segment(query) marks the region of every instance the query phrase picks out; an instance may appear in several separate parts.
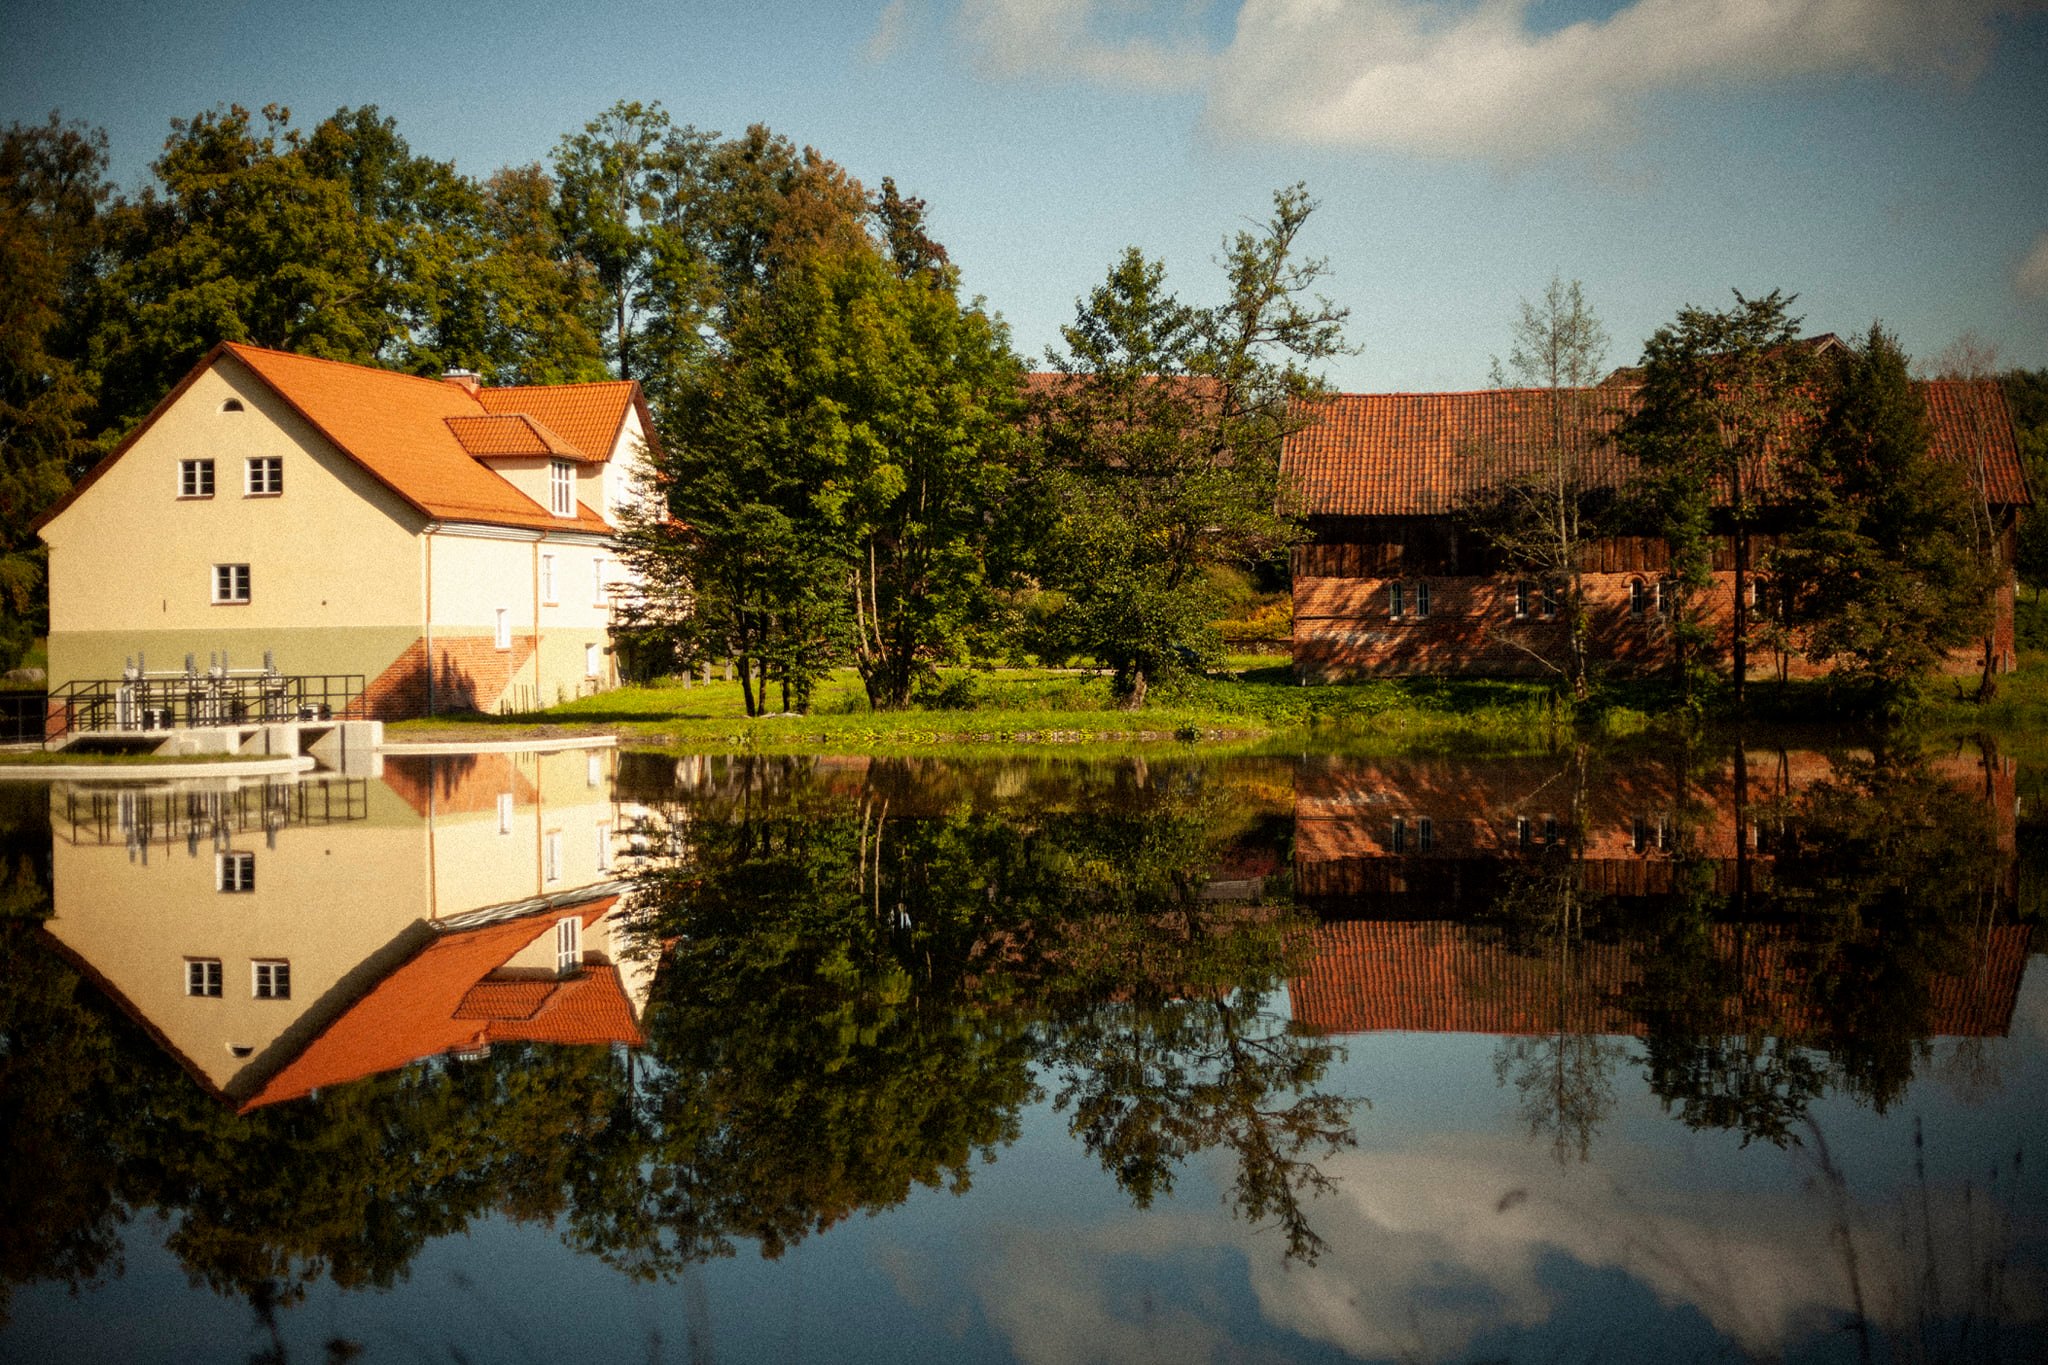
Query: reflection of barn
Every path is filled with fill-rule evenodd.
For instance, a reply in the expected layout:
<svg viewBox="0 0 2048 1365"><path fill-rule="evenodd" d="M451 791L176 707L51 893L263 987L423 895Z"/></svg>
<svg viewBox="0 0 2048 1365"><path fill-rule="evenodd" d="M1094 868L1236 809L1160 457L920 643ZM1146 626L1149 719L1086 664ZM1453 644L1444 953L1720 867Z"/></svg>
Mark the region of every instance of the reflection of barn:
<svg viewBox="0 0 2048 1365"><path fill-rule="evenodd" d="M1294 662L1303 679L1450 673L1510 675L1545 672L1537 658L1562 659L1564 615L1540 587L1510 572L1476 527L1469 506L1486 486L1542 468L1560 442L1581 452L1589 483L1618 488L1633 472L1608 439L1635 392L1626 383L1563 393L1502 389L1463 393L1334 395L1314 423L1291 440L1284 463L1303 499L1314 542L1297 550L1293 562ZM1982 488L2007 574L1997 594L1993 646L2000 668L2014 666L2012 578L2017 510L2029 503L2009 410L1996 382L1924 382L1936 457L1969 468ZM1594 657L1607 664L1646 669L1669 658L1660 584L1669 564L1663 541L1650 536L1615 536L1592 544L1582 568ZM1732 637L1735 562L1732 536L1724 523L1714 553L1714 585L1704 608L1726 644ZM1778 531L1765 512L1751 537L1751 568L1760 565ZM1803 666L1753 647L1751 666L1761 672ZM1767 470L1750 473L1750 487L1764 486Z"/></svg>
<svg viewBox="0 0 2048 1365"><path fill-rule="evenodd" d="M1567 954L1545 924L1517 925L1495 913L1505 892L1569 880L1580 903L1605 898L1654 906L1673 892L1681 868L1708 894L1731 898L1740 887L1769 887L1788 804L1841 775L1825 754L1759 749L1679 776L1648 762L1622 769L1577 767L1575 758L1312 760L1299 773L1294 874L1303 904L1319 913L1312 958L1289 988L1297 1021L1324 1032L1403 1030L1524 1034L1544 1032L1640 1033L1655 945L1640 939L1570 940ZM1799 1038L1819 1027L1813 980L1840 968L1842 947L1822 948L1796 923L1729 922L1714 925L1705 951L1732 989L1719 1003L1722 1029ZM1954 958L1926 976L1924 1021L1930 1034L1998 1036L2008 1028L2032 937L2029 925L1995 923L1995 916L1962 932ZM1985 889L1995 906L2010 906L2015 890L2015 764L1994 756L1959 756L1934 765L1942 784L1984 805L1983 831L2001 871Z"/></svg>
<svg viewBox="0 0 2048 1365"><path fill-rule="evenodd" d="M1645 1032L1638 1007L1655 945L1642 941L1574 944L1568 968L1555 956L1519 952L1496 931L1459 922L1351 920L1321 923L1314 931L1314 955L1289 988L1294 1020L1320 1033L1348 1033L1388 1030L1521 1035L1556 1032L1620 1035ZM1711 932L1712 957L1731 968L1741 990L1724 1002L1716 1031L1730 1036L1753 1032L1797 1039L1815 1032L1819 1011L1809 992L1809 946L1792 926L1719 924ZM2006 924L1985 927L1968 972L1929 974L1927 1033L1938 1036L2003 1036L2008 1033L2032 938L2028 925Z"/></svg>

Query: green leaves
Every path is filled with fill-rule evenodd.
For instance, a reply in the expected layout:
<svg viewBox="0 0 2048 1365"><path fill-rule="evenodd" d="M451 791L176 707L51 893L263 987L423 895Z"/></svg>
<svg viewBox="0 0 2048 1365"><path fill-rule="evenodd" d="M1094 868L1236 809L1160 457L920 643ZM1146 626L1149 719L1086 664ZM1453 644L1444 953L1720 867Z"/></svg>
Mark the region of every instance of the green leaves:
<svg viewBox="0 0 2048 1365"><path fill-rule="evenodd" d="M1253 565L1302 538L1279 481L1279 457L1286 437L1307 419L1301 404L1320 393L1320 382L1301 366L1341 353L1344 310L1309 292L1325 267L1295 255L1295 240L1314 204L1299 185L1275 194L1273 216L1262 233L1242 232L1226 244L1227 300L1207 308L1186 306L1166 290L1164 265L1127 250L1063 331L1067 351L1049 356L1059 375L1039 394L1033 415L1042 453L1041 485L1054 527L1036 562L1039 581L1065 598L1050 626L1058 648L1093 657L1113 669L1117 693L1139 707L1151 683L1202 668L1220 651L1203 568L1219 564Z"/></svg>

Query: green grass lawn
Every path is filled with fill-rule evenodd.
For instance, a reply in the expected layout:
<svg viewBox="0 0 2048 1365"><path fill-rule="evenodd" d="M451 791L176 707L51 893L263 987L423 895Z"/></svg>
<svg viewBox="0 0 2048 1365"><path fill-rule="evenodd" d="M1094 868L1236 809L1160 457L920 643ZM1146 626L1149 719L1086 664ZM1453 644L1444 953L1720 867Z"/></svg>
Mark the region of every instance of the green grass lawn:
<svg viewBox="0 0 2048 1365"><path fill-rule="evenodd" d="M1115 706L1104 674L1046 669L946 670L939 689L917 706L898 712L873 712L853 669L838 670L818 687L810 714L747 718L737 682L685 683L678 680L621 688L530 713L438 717L389 727L394 740L428 732L470 731L479 739L518 730L616 733L628 743L711 752L836 750L866 752L996 749L1043 743L1117 748L1191 741L1364 751L1539 749L1568 736L1612 738L1653 731L1682 715L1663 680L1615 681L1577 708L1558 706L1550 684L1533 680L1393 679L1303 687L1294 681L1288 660L1268 654L1232 655L1218 673L1155 692L1149 706L1133 713ZM2031 761L2048 761L2048 606L2022 594L2019 613L2020 672L2002 678L1994 701L1977 704L1974 678L1936 677L1910 719L1914 730L1940 740L1987 735ZM1705 698L1698 717L1711 729L1820 728L1838 736L1847 725L1839 696L1823 682L1753 683L1747 716L1738 721L1725 690Z"/></svg>
<svg viewBox="0 0 2048 1365"><path fill-rule="evenodd" d="M1552 727L1548 689L1540 684L1475 680L1389 680L1341 686L1300 687L1286 663L1266 654L1232 658L1227 672L1155 693L1151 704L1136 713L1115 706L1105 676L1054 669L948 670L938 696L904 712L874 712L853 670L838 670L818 688L810 715L746 718L738 683L659 684L621 688L537 712L498 716L441 717L391 726L393 738L457 725L482 731L501 727L562 726L610 730L633 742L714 751L735 749L800 750L824 746L881 751L1050 743L1118 746L1200 740L1254 742L1276 736L1342 738L1351 746L1504 748L1541 745Z"/></svg>

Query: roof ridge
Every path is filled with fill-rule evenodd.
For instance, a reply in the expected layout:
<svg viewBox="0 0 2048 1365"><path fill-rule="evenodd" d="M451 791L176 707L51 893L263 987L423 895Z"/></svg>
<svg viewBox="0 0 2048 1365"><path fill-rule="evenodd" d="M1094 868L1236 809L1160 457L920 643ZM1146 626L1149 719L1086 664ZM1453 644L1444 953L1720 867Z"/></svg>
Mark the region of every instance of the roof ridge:
<svg viewBox="0 0 2048 1365"><path fill-rule="evenodd" d="M249 352L299 361L306 361L358 370L369 371L384 376L429 384L467 394L475 401L474 395L460 385L453 383L444 377L423 375L378 364L367 364L240 342L225 341L220 344L232 353Z"/></svg>

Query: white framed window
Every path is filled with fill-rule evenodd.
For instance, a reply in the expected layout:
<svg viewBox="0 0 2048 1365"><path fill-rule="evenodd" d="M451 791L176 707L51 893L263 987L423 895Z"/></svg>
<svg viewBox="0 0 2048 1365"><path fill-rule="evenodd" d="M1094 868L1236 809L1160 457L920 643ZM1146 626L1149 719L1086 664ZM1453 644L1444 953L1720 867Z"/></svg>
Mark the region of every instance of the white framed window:
<svg viewBox="0 0 2048 1365"><path fill-rule="evenodd" d="M1539 619L1553 619L1557 614L1562 604L1562 598L1558 589L1553 585L1541 585L1539 589Z"/></svg>
<svg viewBox="0 0 2048 1365"><path fill-rule="evenodd" d="M249 893L255 890L255 856L253 852L228 851L216 854L216 890L225 893Z"/></svg>
<svg viewBox="0 0 2048 1365"><path fill-rule="evenodd" d="M610 861L612 830L611 824L601 824L596 827L596 856L595 867L598 872L610 871Z"/></svg>
<svg viewBox="0 0 2048 1365"><path fill-rule="evenodd" d="M212 603L217 604L248 604L251 600L251 579L250 566L245 563L235 564L213 564L212 591Z"/></svg>
<svg viewBox="0 0 2048 1365"><path fill-rule="evenodd" d="M500 835L508 835L512 833L514 810L514 798L512 793L502 793L497 796L496 803L498 819L498 831Z"/></svg>
<svg viewBox="0 0 2048 1365"><path fill-rule="evenodd" d="M1629 585L1629 605L1631 616L1642 617L1648 609L1648 590L1643 580L1639 578L1631 578Z"/></svg>
<svg viewBox="0 0 2048 1365"><path fill-rule="evenodd" d="M592 568L592 606L603 607L608 606L608 597L606 592L605 573L607 562L602 555L594 560Z"/></svg>
<svg viewBox="0 0 2048 1365"><path fill-rule="evenodd" d="M212 498L215 492L214 461L209 458L181 460L179 464L178 496L182 498Z"/></svg>
<svg viewBox="0 0 2048 1365"><path fill-rule="evenodd" d="M543 881L551 883L560 880L562 875L562 835L560 831L550 831L545 834L543 842Z"/></svg>
<svg viewBox="0 0 2048 1365"><path fill-rule="evenodd" d="M1400 581L1389 583L1388 592L1389 616L1398 619L1404 615L1404 603L1405 599L1404 586Z"/></svg>
<svg viewBox="0 0 2048 1365"><path fill-rule="evenodd" d="M569 916L558 920L555 930L556 950L556 970L559 975L568 975L581 967L582 957L580 942L581 919L576 916Z"/></svg>
<svg viewBox="0 0 2048 1365"><path fill-rule="evenodd" d="M1519 848L1526 849L1530 847L1532 842L1531 820L1527 816L1519 815L1516 818L1516 843Z"/></svg>
<svg viewBox="0 0 2048 1365"><path fill-rule="evenodd" d="M601 676L602 656L601 646L594 643L587 643L586 648L586 678L596 679Z"/></svg>
<svg viewBox="0 0 2048 1365"><path fill-rule="evenodd" d="M258 999L289 999L291 994L290 969L288 961L282 960L252 960L252 996Z"/></svg>
<svg viewBox="0 0 2048 1365"><path fill-rule="evenodd" d="M1424 852L1432 851L1434 845L1433 822L1432 817L1422 816L1417 819L1417 840L1418 850Z"/></svg>
<svg viewBox="0 0 2048 1365"><path fill-rule="evenodd" d="M1414 614L1419 618L1429 617L1431 610L1431 593L1430 584L1426 581L1417 581L1414 586Z"/></svg>
<svg viewBox="0 0 2048 1365"><path fill-rule="evenodd" d="M496 608L495 647L500 650L508 650L511 645L511 630L509 608Z"/></svg>
<svg viewBox="0 0 2048 1365"><path fill-rule="evenodd" d="M190 997L209 998L220 998L223 993L222 962L217 958L186 958L185 963L185 994Z"/></svg>
<svg viewBox="0 0 2048 1365"><path fill-rule="evenodd" d="M1512 614L1515 619L1526 619L1529 613L1529 583L1525 580L1518 580L1513 584L1512 597Z"/></svg>
<svg viewBox="0 0 2048 1365"><path fill-rule="evenodd" d="M590 788L597 788L601 783L604 771L603 757L599 751L592 751L586 757L586 785Z"/></svg>
<svg viewBox="0 0 2048 1365"><path fill-rule="evenodd" d="M556 556L552 554L541 554L539 558L540 599L544 605L555 605L557 601L556 578Z"/></svg>
<svg viewBox="0 0 2048 1365"><path fill-rule="evenodd" d="M1406 852L1406 843L1407 825L1404 817L1397 816L1392 818L1389 845L1389 852L1400 854Z"/></svg>
<svg viewBox="0 0 2048 1365"><path fill-rule="evenodd" d="M554 515L566 517L574 516L574 475L572 463L565 460L552 460L550 467L550 510Z"/></svg>
<svg viewBox="0 0 2048 1365"><path fill-rule="evenodd" d="M282 457L251 457L246 461L245 474L245 495L250 496L276 496L282 494Z"/></svg>

